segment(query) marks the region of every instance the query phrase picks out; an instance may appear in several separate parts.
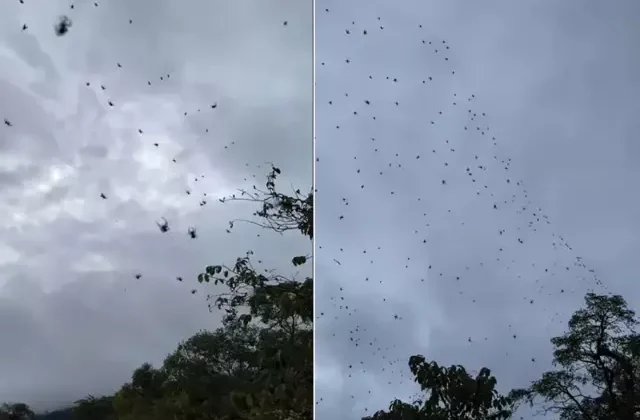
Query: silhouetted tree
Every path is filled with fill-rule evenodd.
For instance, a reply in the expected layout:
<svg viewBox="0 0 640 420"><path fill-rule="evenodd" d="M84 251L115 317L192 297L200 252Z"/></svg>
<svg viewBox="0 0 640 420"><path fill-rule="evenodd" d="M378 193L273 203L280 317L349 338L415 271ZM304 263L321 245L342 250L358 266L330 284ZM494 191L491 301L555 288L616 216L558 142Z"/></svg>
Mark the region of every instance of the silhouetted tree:
<svg viewBox="0 0 640 420"><path fill-rule="evenodd" d="M496 389L497 381L491 374L490 369L482 368L477 376L473 377L461 366L442 367L435 362L427 362L423 356L417 355L410 358L409 365L417 383L421 386L421 391L425 394L423 399L419 399L411 403L394 400L390 405L388 411L378 411L372 416L363 418L363 420L504 420L511 417L516 403L511 398L499 394Z"/></svg>
<svg viewBox="0 0 640 420"><path fill-rule="evenodd" d="M28 405L23 403L4 403L0 408L0 420L31 420L35 419L35 415Z"/></svg>
<svg viewBox="0 0 640 420"><path fill-rule="evenodd" d="M634 330L638 323L635 317L635 312L627 307L626 301L619 295L597 295L589 292L585 297L585 307L574 313L569 322L569 331L562 336L551 338L554 349L554 365L561 369L546 372L527 389L514 390L513 395L534 405L539 403L544 411L558 414L562 420L598 420L609 419L626 420L637 419L640 412L640 391L638 387L640 370L640 338Z"/></svg>
<svg viewBox="0 0 640 420"><path fill-rule="evenodd" d="M231 229L236 221L245 222L280 233L292 230L299 230L303 235L313 239L313 204L314 196L312 190L307 194L302 193L299 189L293 191L291 196L276 190L276 179L281 174L281 170L273 166L271 171L267 176L266 189L260 189L254 185L252 191L244 190L239 190L239 193L220 199L223 203L231 201L247 201L259 204L260 208L253 214L258 220L237 219L229 222Z"/></svg>
<svg viewBox="0 0 640 420"><path fill-rule="evenodd" d="M89 394L88 396L75 402L72 411L74 420L113 420L117 419L113 405L113 398L108 396L101 397L97 398Z"/></svg>

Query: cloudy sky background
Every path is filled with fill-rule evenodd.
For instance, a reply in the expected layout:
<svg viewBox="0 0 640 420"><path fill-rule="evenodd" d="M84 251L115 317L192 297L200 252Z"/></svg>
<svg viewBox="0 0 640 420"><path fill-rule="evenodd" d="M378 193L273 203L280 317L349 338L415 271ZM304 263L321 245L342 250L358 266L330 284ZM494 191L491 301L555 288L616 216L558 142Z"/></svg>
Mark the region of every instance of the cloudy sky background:
<svg viewBox="0 0 640 420"><path fill-rule="evenodd" d="M443 364L462 364L473 371L490 366L503 390L527 384L550 366L551 350L548 339L563 332L569 315L580 307L585 290L596 287L592 269L611 292L622 293L634 308L640 299L636 283L640 202L636 193L640 170L637 109L640 67L637 49L639 4L624 0L613 5L595 1L493 1L403 2L318 0L316 25L317 71L317 223L316 286L317 336L316 369L318 418L356 419L388 406L395 397L406 398L418 391L407 374L406 360L418 352ZM558 236L570 243L570 251Z"/></svg>
<svg viewBox="0 0 640 420"><path fill-rule="evenodd" d="M94 7L92 2L77 3L72 11L67 1L5 3L0 23L0 115L14 125L0 127L0 401L25 401L37 409L48 409L91 394L111 392L129 378L133 369L145 361L159 363L178 343L199 329L219 326L219 316L208 313L204 288L192 296L198 271L208 264L232 261L251 248L267 265L294 274L287 262L309 244L295 235L272 246L274 237L241 224L230 236L224 232L229 219L249 215L254 208L216 202L217 198L243 187L262 183L272 161L283 170L282 186L311 187L311 4L290 0L223 2L191 1L187 7L174 1L129 1L111 0ZM55 37L53 25L60 14L68 14L74 23L66 37ZM154 222L164 216L171 224L171 232L163 235ZM197 227L198 240L187 237L188 226ZM208 205L198 205L207 192Z"/></svg>

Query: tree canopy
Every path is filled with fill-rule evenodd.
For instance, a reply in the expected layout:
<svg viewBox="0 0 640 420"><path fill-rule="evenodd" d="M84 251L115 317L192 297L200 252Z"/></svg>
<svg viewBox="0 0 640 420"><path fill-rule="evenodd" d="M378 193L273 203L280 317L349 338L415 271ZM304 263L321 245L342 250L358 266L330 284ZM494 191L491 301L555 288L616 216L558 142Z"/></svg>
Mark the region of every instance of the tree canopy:
<svg viewBox="0 0 640 420"><path fill-rule="evenodd" d="M423 399L418 399L410 403L394 400L390 405L388 411L379 411L372 416L363 418L363 420L471 420L479 419L494 420L504 420L510 418L514 407L513 399L499 394L496 389L497 381L488 368L483 368L476 377L472 377L462 365L444 367L433 361L429 362L421 355L411 356L409 363L411 371L424 394Z"/></svg>
<svg viewBox="0 0 640 420"><path fill-rule="evenodd" d="M32 420L36 417L34 413L27 404L21 403L3 403L0 407L0 420Z"/></svg>

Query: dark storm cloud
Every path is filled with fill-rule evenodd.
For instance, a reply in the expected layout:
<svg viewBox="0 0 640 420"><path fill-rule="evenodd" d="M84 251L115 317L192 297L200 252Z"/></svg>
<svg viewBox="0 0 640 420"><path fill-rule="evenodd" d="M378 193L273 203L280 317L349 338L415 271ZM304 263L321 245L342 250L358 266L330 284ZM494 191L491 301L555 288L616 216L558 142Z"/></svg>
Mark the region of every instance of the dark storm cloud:
<svg viewBox="0 0 640 420"><path fill-rule="evenodd" d="M87 395L110 392L127 380L133 369L143 362L160 363L168 352L198 329L219 326L219 315L208 313L205 295L216 291L196 284L196 276L206 264L232 262L250 248L267 268L276 268L286 275L296 274L289 260L309 244L238 224L231 235L225 232L228 220L251 215L251 205L221 204L217 198L254 185L263 185L271 161L282 169L285 189L290 182L305 191L311 184L311 2L273 1L253 4L194 2L185 5L171 1L78 3L70 10L68 2L6 4L0 19L0 116L11 123L0 128L0 280L0 371L0 401L25 401L37 409L52 408ZM68 34L56 38L52 26L60 14L67 14L74 22ZM163 235L155 224L162 216L170 222L171 231ZM197 228L198 238L194 241L186 233L191 225Z"/></svg>
<svg viewBox="0 0 640 420"><path fill-rule="evenodd" d="M439 2L402 4L321 1L317 3L317 121L317 313L317 415L322 418L357 418L383 408L395 397L407 399L417 391L406 365L409 355L420 354L444 364L462 364L472 370L490 366L503 389L525 385L550 366L550 337L563 332L568 316L581 305L585 290L597 287L592 269L610 290L624 294L633 306L639 298L631 279L640 241L632 234L640 229L636 216L640 208L634 184L640 177L640 148L634 146L638 123L633 116L638 92L638 56L634 52L636 2L623 2L615 7L601 3L513 2Z"/></svg>

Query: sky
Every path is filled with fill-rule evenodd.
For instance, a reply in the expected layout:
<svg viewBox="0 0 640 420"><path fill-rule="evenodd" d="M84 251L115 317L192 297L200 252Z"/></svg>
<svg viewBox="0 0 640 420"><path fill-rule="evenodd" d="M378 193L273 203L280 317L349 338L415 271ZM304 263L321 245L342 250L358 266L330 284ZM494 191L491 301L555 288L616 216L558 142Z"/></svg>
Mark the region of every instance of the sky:
<svg viewBox="0 0 640 420"><path fill-rule="evenodd" d="M585 291L621 293L634 309L640 301L640 291L635 281L640 243L640 200L635 192L640 174L640 149L636 101L640 90L640 58L637 52L639 3L621 0L614 6L596 1L409 1L403 2L318 0L316 4L316 317L316 417L354 420L386 408L395 397L408 400L419 390L408 371L407 359L418 353L443 365L461 364L473 372L489 366L502 391L526 386L551 366L550 338L565 331L568 317L582 305ZM525 410L518 414L528 419L531 413Z"/></svg>
<svg viewBox="0 0 640 420"><path fill-rule="evenodd" d="M157 365L183 340L202 328L213 329L220 325L220 315L209 313L205 296L213 290L198 286L196 276L206 265L232 262L251 248L267 267L292 275L291 257L312 246L299 235L277 237L240 223L227 235L228 220L251 216L252 205L222 204L217 199L252 185L263 185L271 163L282 169L282 187L311 188L312 164L312 4L290 0L219 2L195 0L186 5L168 0L76 2L27 0L4 3L0 22L0 117L9 121L0 128L0 401L24 401L37 410L56 408L88 395L110 393L129 379L134 368L147 361ZM73 23L66 35L57 37L53 28L60 15L67 15ZM155 222L167 219L171 231L162 234ZM195 241L187 233L189 226L197 228Z"/></svg>

